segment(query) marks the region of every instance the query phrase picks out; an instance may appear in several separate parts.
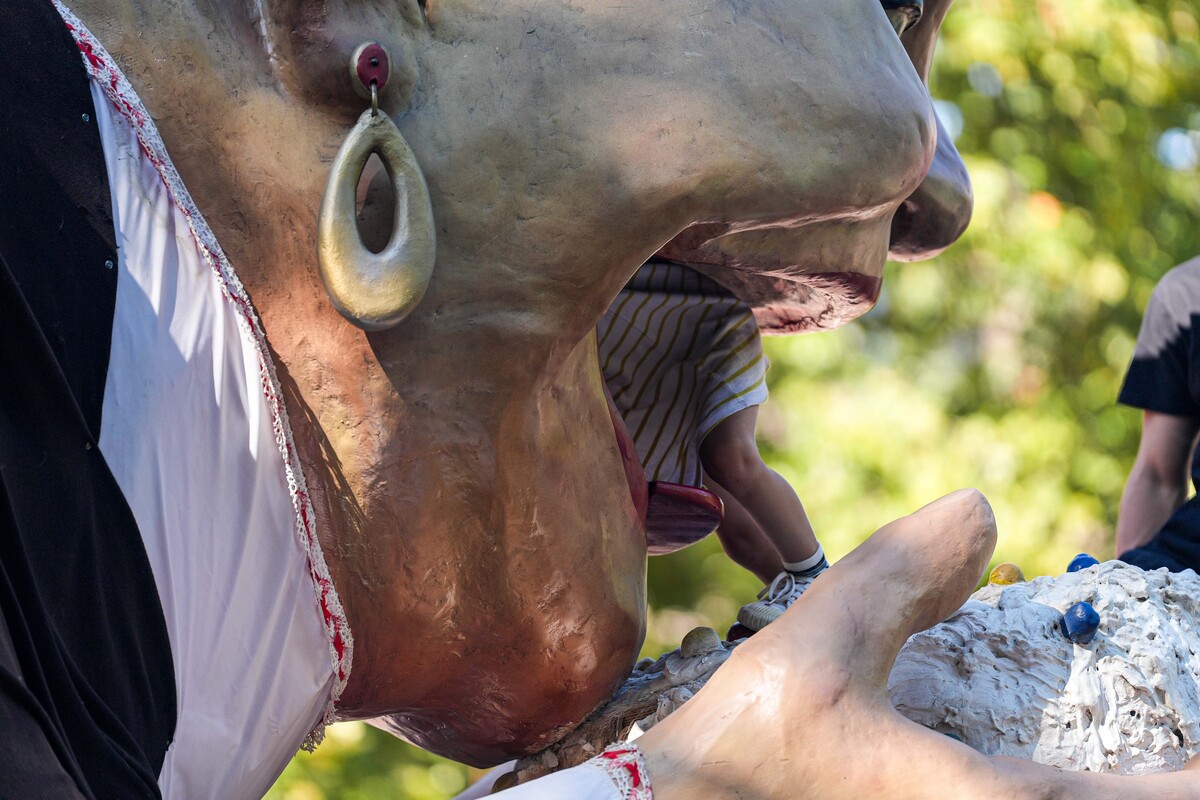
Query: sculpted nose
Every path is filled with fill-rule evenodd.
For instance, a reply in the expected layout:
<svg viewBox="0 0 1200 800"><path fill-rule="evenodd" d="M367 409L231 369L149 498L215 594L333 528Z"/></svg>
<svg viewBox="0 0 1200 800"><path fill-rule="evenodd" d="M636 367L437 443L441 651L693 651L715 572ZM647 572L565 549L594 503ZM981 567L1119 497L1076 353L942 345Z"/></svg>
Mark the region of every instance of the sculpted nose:
<svg viewBox="0 0 1200 800"><path fill-rule="evenodd" d="M902 35L905 31L915 26L921 17L923 9L923 0L879 0L898 35Z"/></svg>

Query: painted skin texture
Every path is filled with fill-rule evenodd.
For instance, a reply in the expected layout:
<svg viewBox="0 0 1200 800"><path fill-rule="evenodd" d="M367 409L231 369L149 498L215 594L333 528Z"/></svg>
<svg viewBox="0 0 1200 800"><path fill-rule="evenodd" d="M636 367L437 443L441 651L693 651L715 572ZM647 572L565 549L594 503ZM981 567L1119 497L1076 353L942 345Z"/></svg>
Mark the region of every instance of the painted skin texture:
<svg viewBox="0 0 1200 800"><path fill-rule="evenodd" d="M926 19L898 40L877 0L684 1L669 8L592 2L435 0L422 9L415 0L266 0L230 3L81 0L70 6L113 54L154 117L178 170L247 287L273 349L319 524L319 537L355 637L354 669L338 707L344 718L386 717L384 724L423 746L469 763L487 764L539 749L577 723L621 682L634 661L644 634L645 541L638 469L622 460L597 363L593 327L626 279L657 250L701 265L758 307L763 325L781 331L833 326L864 312L876 300L888 247L909 258L938 251L955 238L969 216L970 189L954 146L940 139L923 79L946 1L926 3ZM356 46L375 38L392 52L392 77L379 101L408 141L427 179L437 228L437 258L426 296L403 323L368 334L340 317L322 288L316 261L316 220L331 160L365 103L351 90L347 66ZM364 228L377 228L388 204L368 199ZM902 203L922 220L896 225Z"/></svg>

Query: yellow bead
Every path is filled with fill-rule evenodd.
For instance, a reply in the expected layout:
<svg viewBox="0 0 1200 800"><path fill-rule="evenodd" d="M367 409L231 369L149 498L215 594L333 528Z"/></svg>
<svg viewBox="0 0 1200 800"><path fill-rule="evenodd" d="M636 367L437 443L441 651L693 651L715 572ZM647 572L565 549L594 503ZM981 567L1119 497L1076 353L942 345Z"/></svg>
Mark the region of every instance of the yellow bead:
<svg viewBox="0 0 1200 800"><path fill-rule="evenodd" d="M989 576L989 584L1008 585L1024 582L1025 578L1021 570L1016 564L1009 562L1005 562L996 566L991 572Z"/></svg>

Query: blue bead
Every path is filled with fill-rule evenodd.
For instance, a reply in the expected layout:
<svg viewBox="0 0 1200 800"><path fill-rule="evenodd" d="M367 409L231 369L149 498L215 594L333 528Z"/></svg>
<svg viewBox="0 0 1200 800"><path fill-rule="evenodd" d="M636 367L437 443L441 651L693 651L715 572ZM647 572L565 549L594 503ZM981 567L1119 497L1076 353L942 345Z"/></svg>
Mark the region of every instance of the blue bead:
<svg viewBox="0 0 1200 800"><path fill-rule="evenodd" d="M1065 612L1060 620L1060 627L1065 637L1074 643L1080 645L1089 644L1093 639L1099 627L1100 617L1098 613L1089 603L1079 602L1072 606Z"/></svg>
<svg viewBox="0 0 1200 800"><path fill-rule="evenodd" d="M1067 573L1072 573L1095 565L1099 563L1097 559L1086 553L1080 553L1070 562L1067 568Z"/></svg>

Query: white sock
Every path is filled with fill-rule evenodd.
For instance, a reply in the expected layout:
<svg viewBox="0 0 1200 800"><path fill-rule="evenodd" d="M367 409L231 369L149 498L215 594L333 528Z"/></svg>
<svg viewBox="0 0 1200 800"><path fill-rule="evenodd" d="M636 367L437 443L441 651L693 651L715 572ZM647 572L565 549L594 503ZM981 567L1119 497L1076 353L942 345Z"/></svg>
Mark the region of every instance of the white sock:
<svg viewBox="0 0 1200 800"><path fill-rule="evenodd" d="M809 557L798 562L784 562L784 566L787 571L805 577L812 577L824 570L828 565L822 547L818 541L817 550Z"/></svg>

